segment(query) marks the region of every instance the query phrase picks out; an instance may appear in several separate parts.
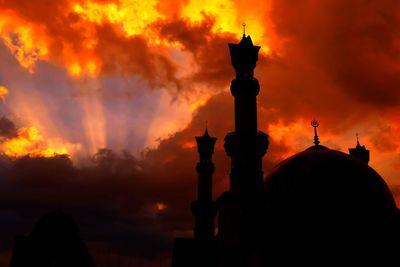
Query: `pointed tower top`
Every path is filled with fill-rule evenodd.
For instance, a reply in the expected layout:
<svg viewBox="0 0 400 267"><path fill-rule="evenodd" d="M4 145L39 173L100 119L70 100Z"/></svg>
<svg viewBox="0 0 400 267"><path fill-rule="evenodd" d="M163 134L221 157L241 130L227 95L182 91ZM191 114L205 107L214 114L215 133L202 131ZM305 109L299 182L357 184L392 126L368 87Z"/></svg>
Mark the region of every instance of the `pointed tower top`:
<svg viewBox="0 0 400 267"><path fill-rule="evenodd" d="M212 137L209 135L207 127L206 128L203 135L201 136L196 136L195 138L197 143L198 151L199 155L200 153L200 160L203 161L210 161L212 157L212 155L214 151L214 146L217 140L217 138L216 137Z"/></svg>
<svg viewBox="0 0 400 267"><path fill-rule="evenodd" d="M254 46L250 36L246 36L245 28L246 24L243 22L243 36L239 43L236 44L232 43L228 43L229 49L230 51L231 63L234 68L236 72L236 79L242 80L245 79L253 79L253 75L254 75L253 71L256 66L256 62L258 61L258 54L261 47L259 46Z"/></svg>
<svg viewBox="0 0 400 267"><path fill-rule="evenodd" d="M370 151L366 149L365 145L363 145L361 146L359 142L359 135L360 134L356 133L357 143L355 148L349 148L349 154L358 158L368 164L368 163L370 159Z"/></svg>
<svg viewBox="0 0 400 267"><path fill-rule="evenodd" d="M206 139L210 139L211 137L208 132L208 129L206 125L206 127L204 133L200 138Z"/></svg>
<svg viewBox="0 0 400 267"><path fill-rule="evenodd" d="M314 143L315 145L319 145L320 143L319 138L317 132L317 127L319 126L319 122L314 118L311 122L311 125L314 129Z"/></svg>
<svg viewBox="0 0 400 267"><path fill-rule="evenodd" d="M247 35L246 37L246 27L247 25L244 21L242 24L243 29L243 33L242 38L238 45L240 45L242 47L249 47L247 48L254 47L259 47L254 45L250 36L251 35Z"/></svg>

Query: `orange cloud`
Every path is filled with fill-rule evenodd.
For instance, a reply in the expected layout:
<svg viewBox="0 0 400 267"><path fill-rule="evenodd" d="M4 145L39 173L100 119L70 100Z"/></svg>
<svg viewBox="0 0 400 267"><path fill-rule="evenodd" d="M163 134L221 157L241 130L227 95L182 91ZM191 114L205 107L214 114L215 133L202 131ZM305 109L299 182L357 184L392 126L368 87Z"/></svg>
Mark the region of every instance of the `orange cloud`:
<svg viewBox="0 0 400 267"><path fill-rule="evenodd" d="M10 157L20 157L28 155L34 157L52 157L56 155L68 154L68 148L58 145L54 145L49 144L39 132L38 130L32 127L25 127L18 130L17 136L11 138L5 141L0 145L2 152L6 155Z"/></svg>
<svg viewBox="0 0 400 267"><path fill-rule="evenodd" d="M162 211L166 209L167 207L167 205L166 204L161 202L157 202L156 205L158 211Z"/></svg>
<svg viewBox="0 0 400 267"><path fill-rule="evenodd" d="M27 69L30 73L34 73L34 68L37 60L47 58L48 52L48 41L44 32L44 28L40 26L36 26L30 22L21 18L13 12L7 10L0 11L0 37L23 68Z"/></svg>
<svg viewBox="0 0 400 267"><path fill-rule="evenodd" d="M209 17L215 18L210 34L231 33L239 35L242 22L246 21L254 40L264 46L263 53L268 50L267 45L264 41L264 29L262 17L242 13L237 10L239 4L230 1L216 2L211 0L203 1L190 1L177 3L154 0L144 2L136 0L102 1L60 1L50 5L44 1L38 1L34 4L21 6L16 3L0 3L0 37L22 66L33 74L37 60L45 60L64 67L72 77L85 75L98 75L103 70L103 66L113 64L100 54L108 52L104 50L99 52L98 48L104 40L101 28L106 25L112 25L113 30L117 33L119 39L127 40L139 36L145 39L147 44L158 51L183 46L178 40L164 39L153 25L160 23L164 24L176 20L185 20L192 24L201 24ZM130 49L119 51L130 54ZM117 43L122 41L116 39ZM175 13L175 17L170 16ZM114 62L119 64L124 62Z"/></svg>
<svg viewBox="0 0 400 267"><path fill-rule="evenodd" d="M4 104L5 100L5 96L8 95L9 90L4 86L0 86L0 99Z"/></svg>

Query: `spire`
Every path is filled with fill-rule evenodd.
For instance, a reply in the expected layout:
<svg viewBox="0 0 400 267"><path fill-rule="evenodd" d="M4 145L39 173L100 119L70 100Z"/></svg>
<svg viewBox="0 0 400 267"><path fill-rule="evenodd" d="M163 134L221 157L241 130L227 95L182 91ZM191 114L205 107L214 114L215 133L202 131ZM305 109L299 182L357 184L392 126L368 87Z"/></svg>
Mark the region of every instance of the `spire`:
<svg viewBox="0 0 400 267"><path fill-rule="evenodd" d="M358 158L368 164L370 157L370 151L366 149L365 145L363 145L361 146L359 142L359 135L360 134L356 133L356 137L357 143L355 148L349 148L349 154L353 156Z"/></svg>
<svg viewBox="0 0 400 267"><path fill-rule="evenodd" d="M319 122L315 119L314 118L311 122L311 125L314 129L314 143L315 145L319 145L320 143L319 138L317 132L317 127L319 126Z"/></svg>
<svg viewBox="0 0 400 267"><path fill-rule="evenodd" d="M360 134L356 133L357 145L356 147L361 147L359 141L359 135Z"/></svg>
<svg viewBox="0 0 400 267"><path fill-rule="evenodd" d="M228 44L230 52L231 59L231 63L234 68L236 72L236 79L241 80L250 80L254 79L253 75L254 75L253 71L256 66L256 62L258 61L258 54L261 46L254 46L250 36L246 36L246 25L247 24L243 23L243 36L240 42L237 44L230 43Z"/></svg>
<svg viewBox="0 0 400 267"><path fill-rule="evenodd" d="M211 161L213 152L214 152L214 147L215 143L217 140L217 138L213 137L210 136L208 132L207 125L205 131L202 136L197 136L195 137L197 144L198 148L198 152L200 156L200 160L203 161Z"/></svg>

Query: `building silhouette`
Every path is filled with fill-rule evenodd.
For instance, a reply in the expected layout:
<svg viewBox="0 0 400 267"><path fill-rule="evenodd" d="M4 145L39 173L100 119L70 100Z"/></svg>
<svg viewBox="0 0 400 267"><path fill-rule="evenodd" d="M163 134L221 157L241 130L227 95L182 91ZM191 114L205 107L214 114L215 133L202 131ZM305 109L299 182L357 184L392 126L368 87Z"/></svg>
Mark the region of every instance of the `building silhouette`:
<svg viewBox="0 0 400 267"><path fill-rule="evenodd" d="M235 118L235 131L226 134L224 147L227 154L231 159L230 188L214 202L211 197L214 166L211 160L216 138L210 137L207 130L202 137L196 137L200 159L196 167L198 174L198 198L192 206L195 223L193 238L176 238L172 258L172 267L212 266L219 267L316 266L399 266L400 259L400 214L390 190L380 175L368 165L369 159L369 151L357 141L356 147L349 149L349 154L327 148L321 144L317 132L318 122L314 119L311 124L314 128L314 145L290 157L279 164L275 168L267 177L263 178L262 159L269 147L268 135L257 129L257 104L256 100L260 87L254 73L260 47L254 46L250 37L243 34L242 40L237 44L228 44L232 63L236 75L231 84L231 92L234 98ZM214 230L214 215L218 218L217 235Z"/></svg>
<svg viewBox="0 0 400 267"><path fill-rule="evenodd" d="M17 236L14 243L11 260L10 267L72 267L95 267L93 259L80 235L79 228L76 222L67 214L58 210L49 213L43 216L35 225L29 236Z"/></svg>

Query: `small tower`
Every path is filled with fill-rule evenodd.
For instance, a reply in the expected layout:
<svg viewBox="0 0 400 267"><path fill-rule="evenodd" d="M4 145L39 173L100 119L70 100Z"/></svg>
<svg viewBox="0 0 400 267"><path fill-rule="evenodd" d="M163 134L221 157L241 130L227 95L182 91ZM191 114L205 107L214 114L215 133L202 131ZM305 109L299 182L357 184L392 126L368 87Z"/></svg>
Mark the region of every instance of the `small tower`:
<svg viewBox="0 0 400 267"><path fill-rule="evenodd" d="M212 161L212 157L214 150L214 146L217 140L217 138L210 136L206 128L203 136L196 136L195 138L197 143L200 160L197 164L196 169L198 176L198 181L197 200L192 203L192 212L195 218L194 236L195 240L204 241L211 241L214 237L214 218L216 214L216 208L215 203L212 199L212 177L215 169L214 164Z"/></svg>
<svg viewBox="0 0 400 267"><path fill-rule="evenodd" d="M349 148L349 154L353 156L358 158L368 164L368 163L370 159L370 151L366 149L367 148L363 145L362 147L359 142L359 138L358 134L356 134L357 142L357 144L355 148Z"/></svg>

